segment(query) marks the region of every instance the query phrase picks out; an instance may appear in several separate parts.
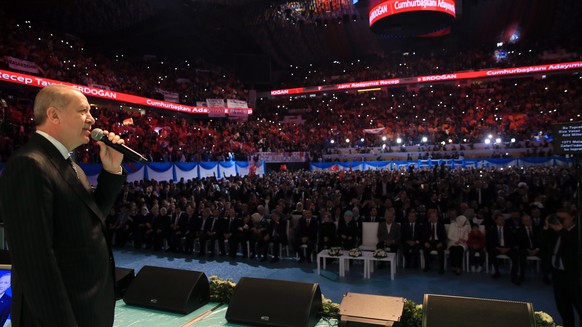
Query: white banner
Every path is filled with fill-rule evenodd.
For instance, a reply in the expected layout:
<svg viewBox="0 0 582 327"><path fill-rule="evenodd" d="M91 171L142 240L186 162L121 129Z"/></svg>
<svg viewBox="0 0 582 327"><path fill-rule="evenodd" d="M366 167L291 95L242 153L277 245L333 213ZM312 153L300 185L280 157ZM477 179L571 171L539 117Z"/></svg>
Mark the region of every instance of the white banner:
<svg viewBox="0 0 582 327"><path fill-rule="evenodd" d="M382 128L366 129L362 130L365 132L363 133L377 134L381 133L384 129L383 126Z"/></svg>
<svg viewBox="0 0 582 327"><path fill-rule="evenodd" d="M16 58L8 56L5 56L5 61L8 65L10 68L18 70L37 74L40 72L38 66L33 62Z"/></svg>
<svg viewBox="0 0 582 327"><path fill-rule="evenodd" d="M294 162L307 162L308 158L306 152L258 152L259 160L269 163Z"/></svg>
<svg viewBox="0 0 582 327"><path fill-rule="evenodd" d="M224 99L208 99L207 97L206 102L209 108L225 108L226 106Z"/></svg>
<svg viewBox="0 0 582 327"><path fill-rule="evenodd" d="M163 89L159 88L155 88L155 92L162 94L164 97L164 101L176 103L179 103L179 93L167 91Z"/></svg>
<svg viewBox="0 0 582 327"><path fill-rule="evenodd" d="M226 100L227 104L227 108L248 108L248 104L246 101L233 99L228 99Z"/></svg>
<svg viewBox="0 0 582 327"><path fill-rule="evenodd" d="M200 101L196 101L196 106L199 107L208 107L206 102Z"/></svg>

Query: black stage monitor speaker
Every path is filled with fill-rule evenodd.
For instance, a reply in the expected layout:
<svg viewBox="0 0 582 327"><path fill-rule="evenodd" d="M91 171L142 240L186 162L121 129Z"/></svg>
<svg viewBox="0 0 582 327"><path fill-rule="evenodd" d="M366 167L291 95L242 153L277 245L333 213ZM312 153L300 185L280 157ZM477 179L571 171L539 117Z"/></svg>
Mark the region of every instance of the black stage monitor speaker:
<svg viewBox="0 0 582 327"><path fill-rule="evenodd" d="M135 276L134 270L126 268L116 267L115 270L115 295L116 299L120 299L124 296L127 289L133 280Z"/></svg>
<svg viewBox="0 0 582 327"><path fill-rule="evenodd" d="M227 322L245 324L257 326L298 327L313 327L319 322L322 305L322 299L319 284L315 283L306 283L276 280L251 278L243 277L236 286L226 313Z"/></svg>
<svg viewBox="0 0 582 327"><path fill-rule="evenodd" d="M178 313L187 314L195 310L209 302L209 283L205 274L201 272L149 266L144 266L139 272L130 285L123 299L126 304L135 306L139 306L153 309Z"/></svg>
<svg viewBox="0 0 582 327"><path fill-rule="evenodd" d="M475 298L425 294L423 306L423 327L531 327L535 327L535 320L533 306L531 303Z"/></svg>

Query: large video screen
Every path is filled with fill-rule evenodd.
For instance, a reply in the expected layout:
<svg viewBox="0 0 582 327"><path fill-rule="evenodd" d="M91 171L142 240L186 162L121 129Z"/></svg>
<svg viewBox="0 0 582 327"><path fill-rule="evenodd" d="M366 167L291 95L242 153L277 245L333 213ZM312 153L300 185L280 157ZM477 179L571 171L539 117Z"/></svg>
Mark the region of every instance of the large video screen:
<svg viewBox="0 0 582 327"><path fill-rule="evenodd" d="M559 154L574 154L578 155L582 154L582 122L571 122L569 123L562 123L553 125L553 142L552 142L554 153Z"/></svg>

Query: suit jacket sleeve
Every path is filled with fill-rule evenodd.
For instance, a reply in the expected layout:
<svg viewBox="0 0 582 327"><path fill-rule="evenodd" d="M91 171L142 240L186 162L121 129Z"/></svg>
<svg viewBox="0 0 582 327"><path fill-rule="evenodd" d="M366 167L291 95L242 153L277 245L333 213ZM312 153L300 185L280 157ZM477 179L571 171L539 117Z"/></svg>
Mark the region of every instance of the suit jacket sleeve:
<svg viewBox="0 0 582 327"><path fill-rule="evenodd" d="M104 224L104 217L113 204L124 180L125 176L102 173L99 178L99 184L90 201L95 201L101 212L100 215L85 205L63 179L61 173L49 159L33 156L23 156L15 155L4 171L0 185L0 200L2 213L6 226L12 258L14 286L19 289L12 302L23 306L22 300L39 320L52 326L78 326L68 290L74 281L63 275L62 267L76 263L66 259L89 253L98 240L84 234L78 237L72 230L62 230L63 222L74 220L82 221L96 219L101 220L100 224ZM71 248L65 244L79 244L79 248ZM69 237L73 240L63 241L63 237ZM71 272L77 266L68 266Z"/></svg>
<svg viewBox="0 0 582 327"><path fill-rule="evenodd" d="M49 176L42 172L54 167L43 167L43 164L25 157L15 157L4 171L2 176L1 191L2 215L7 228L14 272L14 283L22 289L27 305L41 321L53 321L55 325L68 326L76 326L77 324L53 248L53 198L60 195L53 193L53 186Z"/></svg>

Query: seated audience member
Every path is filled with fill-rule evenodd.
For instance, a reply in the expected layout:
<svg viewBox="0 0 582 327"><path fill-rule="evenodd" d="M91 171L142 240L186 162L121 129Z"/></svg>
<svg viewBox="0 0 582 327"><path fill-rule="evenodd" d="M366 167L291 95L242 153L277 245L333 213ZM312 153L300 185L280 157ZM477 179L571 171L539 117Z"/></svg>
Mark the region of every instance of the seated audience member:
<svg viewBox="0 0 582 327"><path fill-rule="evenodd" d="M256 212L251 215L251 221L249 222L250 228L250 241L251 258L257 257L257 252L260 258L263 253L266 253L266 249L267 245L264 240L268 229L268 224L262 217L259 213Z"/></svg>
<svg viewBox="0 0 582 327"><path fill-rule="evenodd" d="M319 243L319 249L328 249L332 247L338 246L336 227L336 223L331 220L331 216L329 212L325 212L322 216L322 222L319 227L319 237L318 235Z"/></svg>
<svg viewBox="0 0 582 327"><path fill-rule="evenodd" d="M470 224L468 220L464 215L460 215L453 221L449 227L448 234L448 241L447 243L449 248L451 264L451 268L454 273L458 275L461 274L464 254L467 247L467 242L469 233L471 229Z"/></svg>
<svg viewBox="0 0 582 327"><path fill-rule="evenodd" d="M231 208L226 209L225 216L221 227L221 231L223 247L222 251L224 252L224 246L225 241L228 242L229 248L229 258L236 258L237 250L239 242L237 239L237 233L238 227L242 226L242 219L236 217L236 211L233 207L229 207Z"/></svg>
<svg viewBox="0 0 582 327"><path fill-rule="evenodd" d="M273 250L271 262L279 262L279 255L281 246L285 246L288 244L286 226L286 221L283 219L281 219L281 215L278 211L273 211L270 216L271 220L269 224L267 232L264 238L266 244L273 244ZM263 253L262 261L267 261L267 250L268 246L264 246Z"/></svg>
<svg viewBox="0 0 582 327"><path fill-rule="evenodd" d="M171 221L169 237L169 251L175 252L182 251L182 238L184 237L187 230L187 220L186 213L182 209L180 205L175 205L175 209L171 217Z"/></svg>
<svg viewBox="0 0 582 327"><path fill-rule="evenodd" d="M370 215L365 218L364 221L365 222L382 222L383 219L382 218L378 216L378 210L376 207L372 207L370 210Z"/></svg>
<svg viewBox="0 0 582 327"><path fill-rule="evenodd" d="M123 247L129 239L131 237L133 220L130 213L130 204L125 204L121 206L121 211L118 215L117 219L113 225L112 228L114 232L113 236L114 238L114 245L118 247Z"/></svg>
<svg viewBox="0 0 582 327"><path fill-rule="evenodd" d="M202 212L202 217L200 221L200 225L199 232L198 236L200 245L198 256L201 257L206 255L207 247L207 243L209 246L208 251L211 257L214 255L215 245L214 247L216 231L215 227L216 221L215 217L212 216L212 209L208 208L204 208ZM210 241L210 244L207 242Z"/></svg>
<svg viewBox="0 0 582 327"><path fill-rule="evenodd" d="M168 241L168 237L170 232L171 219L167 212L167 208L163 206L159 209L159 214L157 214L158 209L156 209L156 213L153 217L153 221L152 225L153 231L153 250L156 251L164 248L164 242ZM152 213L154 213L154 209L157 206L152 207Z"/></svg>
<svg viewBox="0 0 582 327"><path fill-rule="evenodd" d="M493 261L494 271L493 278L500 278L499 266L500 260L497 255L507 255L512 260L511 279L513 283L519 285L520 283L517 277L517 273L518 265L516 261L515 246L515 240L512 230L505 225L505 218L501 212L495 214L495 224L487 233L487 244L490 261Z"/></svg>
<svg viewBox="0 0 582 327"><path fill-rule="evenodd" d="M384 249L390 252L396 253L398 249L401 239L401 234L400 225L395 222L395 212L394 208L389 208L385 210L384 221L379 224L377 235L378 239L377 249Z"/></svg>
<svg viewBox="0 0 582 327"><path fill-rule="evenodd" d="M199 223L200 225L199 218L195 213L194 205L189 204L186 208L187 229L185 233L185 241L184 252L187 254L192 254L194 249L194 242L197 237L198 233Z"/></svg>
<svg viewBox="0 0 582 327"><path fill-rule="evenodd" d="M419 259L419 255L423 238L423 228L422 224L418 223L416 213L414 209L409 209L407 213L407 219L401 226L402 237L401 240L401 244L405 261L406 268L418 268Z"/></svg>
<svg viewBox="0 0 582 327"><path fill-rule="evenodd" d="M467 245L469 253L469 263L472 272L481 272L485 257L486 240L484 233L480 231L479 225L473 224L470 231L468 236Z"/></svg>
<svg viewBox="0 0 582 327"><path fill-rule="evenodd" d="M519 260L517 261L519 265L519 278L522 283L525 279L525 272L527 265L527 257L531 256L541 258L541 244L542 238L541 233L541 229L533 225L532 217L527 214L523 214L521 218L521 226L517 233L517 238L519 242L519 247L518 251Z"/></svg>
<svg viewBox="0 0 582 327"><path fill-rule="evenodd" d="M296 233L296 247L299 257L299 263L304 262L306 258L311 262L312 261L311 256L317 241L317 236L318 228L317 221L313 217L311 209L304 209L303 212L303 217L299 220ZM306 245L306 249L305 254L301 248L302 245Z"/></svg>
<svg viewBox="0 0 582 327"><path fill-rule="evenodd" d="M425 263L424 271L430 271L430 251L437 251L439 264L439 273L444 273L444 253L447 243L447 235L444 224L438 221L438 218L436 210L430 209L427 214L428 218L428 222L425 226L423 232L423 246L422 246Z"/></svg>
<svg viewBox="0 0 582 327"><path fill-rule="evenodd" d="M146 248L151 247L152 235L153 231L152 226L151 215L147 207L143 205L140 210L139 214L135 216L134 220L133 237L134 244L134 248L141 249L144 244Z"/></svg>
<svg viewBox="0 0 582 327"><path fill-rule="evenodd" d="M351 250L357 246L357 239L359 234L359 230L357 225L353 218L353 212L349 210L344 213L344 221L338 223L338 236L341 246L345 250Z"/></svg>

